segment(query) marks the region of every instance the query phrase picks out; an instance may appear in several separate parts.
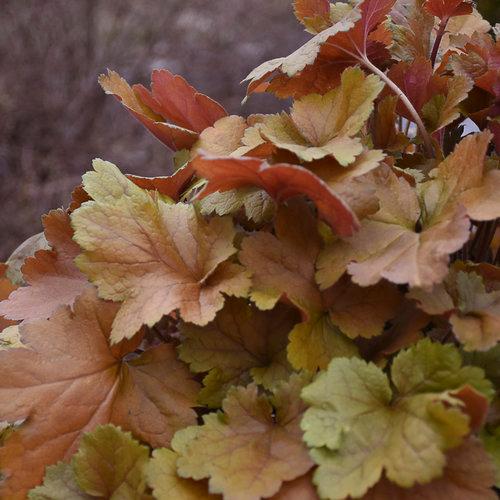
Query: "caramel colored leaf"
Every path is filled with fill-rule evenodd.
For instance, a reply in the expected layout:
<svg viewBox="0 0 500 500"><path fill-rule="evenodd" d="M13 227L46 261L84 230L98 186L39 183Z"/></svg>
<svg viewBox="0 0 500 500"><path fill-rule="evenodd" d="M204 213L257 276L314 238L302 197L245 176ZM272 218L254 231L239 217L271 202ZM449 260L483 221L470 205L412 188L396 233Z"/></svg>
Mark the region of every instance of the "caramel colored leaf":
<svg viewBox="0 0 500 500"><path fill-rule="evenodd" d="M135 440L129 432L124 432L117 427L109 424L96 427L93 431L85 434L81 439L78 452L74 455L72 463L77 483L85 492L95 497L140 499L146 488L143 470L149 458L149 449Z"/></svg>
<svg viewBox="0 0 500 500"><path fill-rule="evenodd" d="M290 341L288 345L288 359L292 365L297 370L306 370L314 373L319 369L325 369L333 358L358 356L358 351L356 345L349 339L344 336L332 323L327 315L319 315L309 319L309 321L297 324L290 333Z"/></svg>
<svg viewBox="0 0 500 500"><path fill-rule="evenodd" d="M492 490L494 474L491 461L481 444L474 438L470 438L461 445L449 451L446 455L446 464L442 476L424 485L416 485L409 489L400 487L388 481L385 477L364 495L362 500L385 500L389 499L408 500L441 500L445 498L456 500L494 500L498 497Z"/></svg>
<svg viewBox="0 0 500 500"><path fill-rule="evenodd" d="M211 321L224 302L223 293L239 296L245 295L249 286L249 279L238 264L225 262L237 249L231 244L236 233L230 218L214 218L206 222L191 205L168 203L154 193L141 189L129 180L112 164L98 160L94 162L95 171L84 175L84 187L94 200L84 204L72 214L72 223L75 230L75 239L84 251L77 259L78 266L99 289L100 296L123 303L113 323L112 342L132 337L143 324L154 325L165 315L179 308L182 319L202 325Z"/></svg>
<svg viewBox="0 0 500 500"><path fill-rule="evenodd" d="M180 358L188 364L194 373L209 372L205 380L206 387L200 392L200 402L213 407L218 407L231 385L247 384L251 379L267 388L272 388L277 381L288 378L291 368L286 359L286 349L288 341L288 335L299 318L289 306L278 304L272 311L261 311L241 299L228 299L224 307L217 315L215 320L204 328L185 323L181 327L182 340L179 349Z"/></svg>
<svg viewBox="0 0 500 500"><path fill-rule="evenodd" d="M319 466L314 475L314 480L321 498L342 499L348 496L359 497L380 480L384 471L389 480L407 489L418 483L426 483L441 476L446 465L446 451L461 444L471 428L469 409L455 392L471 375L474 383L485 384L485 379L480 379L481 372L476 370L470 373L458 365L444 378L433 366L440 366L440 345L430 349L428 341L424 341L396 356L391 372L392 384L379 367L358 359L333 359L329 366L313 383L303 389L302 396L310 407L306 412L301 424L304 431L304 439L312 448L311 455ZM435 351L431 360L427 357L429 349ZM481 401L485 399L479 393L475 393Z"/></svg>
<svg viewBox="0 0 500 500"><path fill-rule="evenodd" d="M196 416L191 407L195 405L199 385L191 380L188 367L176 360L174 348L170 345L162 345L146 351L139 356L125 356L135 349L141 338L109 348L109 334L118 306L98 299L90 289L75 302L73 314L67 307L59 309L51 318L21 325L21 336L26 348L0 351L0 358L3 370L0 386L0 414L9 422L26 419L20 428L8 436L4 446L0 450L0 468L7 479L0 487L2 497L15 498L40 483L46 466L61 460L68 460L76 450L82 434L100 424L113 423L133 432L138 437L154 446L168 445L174 431L196 422Z"/></svg>
<svg viewBox="0 0 500 500"><path fill-rule="evenodd" d="M316 205L320 216L340 235L351 235L359 227L357 219L345 202L318 177L306 169L296 165L284 164L269 164L265 161L251 158L207 157L197 157L193 162L195 168L198 175L208 180L208 184L200 194L200 199L218 191L226 191L237 188L255 186L263 189L278 202L282 202L294 196L304 195L310 198Z"/></svg>
<svg viewBox="0 0 500 500"><path fill-rule="evenodd" d="M311 212L305 203L297 201L280 207L275 224L275 235L263 231L255 232L243 240L242 248L239 254L240 260L252 274L252 283L251 298L260 309L272 309L278 300L284 296L294 304L306 313L322 310L322 298L319 290L314 280L314 266L316 258L320 250L321 241L318 233L314 229L316 222Z"/></svg>
<svg viewBox="0 0 500 500"><path fill-rule="evenodd" d="M332 305L329 310L332 323L338 327L349 338L361 337L368 338L381 334L387 321L393 318L398 310L401 303L402 296L395 286L384 281L369 287L360 287L350 281L345 280L338 283L330 293Z"/></svg>
<svg viewBox="0 0 500 500"><path fill-rule="evenodd" d="M0 303L0 314L10 319L31 321L50 317L60 306L65 305L72 306L76 298L91 286L86 277L74 264L74 260L80 252L80 248L73 240L73 229L71 228L69 215L64 211L60 209L52 211L43 218L45 236L53 250L38 250L33 257L28 257L21 268L24 277L28 285L19 288L9 296L8 300Z"/></svg>
<svg viewBox="0 0 500 500"><path fill-rule="evenodd" d="M145 471L146 478L149 485L153 490L154 497L158 500L207 500L220 498L220 495L212 495L208 493L208 486L206 481L196 481L184 478L178 476L176 466L178 454L171 450L166 448L153 450L153 457L146 466Z"/></svg>
<svg viewBox="0 0 500 500"><path fill-rule="evenodd" d="M380 204L379 211L363 221L360 231L350 238L335 241L324 250L318 259L317 281L323 289L336 282L347 268L355 283L365 287L375 284L383 278L397 284L407 283L414 287L430 287L444 279L448 271L449 255L461 248L468 238L470 223L464 208L454 203L449 210L434 210L434 217L426 220L421 231L416 232L416 224L420 217L421 211L416 192L403 177L398 178L390 169L378 169L377 194Z"/></svg>
<svg viewBox="0 0 500 500"><path fill-rule="evenodd" d="M277 386L272 397L258 394L257 387L253 385L231 389L223 404L223 413L212 413L203 417L204 422L202 426L188 428L178 432L172 443L173 448L180 455L177 462L178 473L183 477L190 477L194 479L209 478L210 492L223 494L226 499L257 500L262 497L268 497L278 492L283 482L292 480L306 473L313 466L302 440L302 434L299 423L305 408L299 397L300 391L306 379L295 374L288 383L282 383Z"/></svg>

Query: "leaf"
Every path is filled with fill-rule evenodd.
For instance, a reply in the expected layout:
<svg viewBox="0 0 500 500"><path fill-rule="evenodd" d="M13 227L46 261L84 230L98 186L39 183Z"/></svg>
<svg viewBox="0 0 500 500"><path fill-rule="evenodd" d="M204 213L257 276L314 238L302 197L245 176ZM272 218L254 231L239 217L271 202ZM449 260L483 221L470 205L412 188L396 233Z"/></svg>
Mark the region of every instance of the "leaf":
<svg viewBox="0 0 500 500"><path fill-rule="evenodd" d="M6 262L7 267L6 276L14 285L24 285L25 283L22 275L21 268L27 258L33 256L37 250L49 250L50 246L46 240L44 232L40 232L31 236L18 246L10 256Z"/></svg>
<svg viewBox="0 0 500 500"><path fill-rule="evenodd" d="M0 486L0 494L7 497L25 492L40 483L46 466L61 460L68 460L76 450L81 434L109 421L131 431L138 437L154 446L167 446L174 432L197 421L193 409L199 385L191 380L187 366L176 360L173 345L162 345L146 351L139 356L126 356L134 351L140 341L140 335L132 342L109 347L109 334L118 305L98 300L90 289L76 301L73 314L67 307L59 309L49 320L41 320L20 326L21 336L26 348L0 351L0 361L3 367L2 380L0 384L0 414L9 422L26 419L23 425L8 437L5 444L0 450L0 465L7 480Z"/></svg>
<svg viewBox="0 0 500 500"><path fill-rule="evenodd" d="M255 385L231 389L223 404L224 414L213 413L203 416L203 426L185 428L177 433L172 443L173 450L180 454L177 463L178 473L183 477L190 477L194 479L209 478L209 488L211 493L221 493L227 498L237 498L243 500L252 500L270 496L278 492L283 481L290 481L304 474L313 466L301 438L302 434L299 427L299 422L305 407L300 401L299 394L306 379L295 374L287 383L279 384L271 398L259 394Z"/></svg>
<svg viewBox="0 0 500 500"><path fill-rule="evenodd" d="M60 462L55 465L47 467L44 479L43 485L35 488L28 493L28 500L91 500L92 496L86 494L78 487L72 466L69 464Z"/></svg>
<svg viewBox="0 0 500 500"><path fill-rule="evenodd" d="M302 421L305 441L312 447L311 454L318 466L313 478L322 498L341 499L347 496L360 497L372 486L379 481L384 471L389 480L405 488L430 481L441 475L446 463L445 451L459 445L469 432L469 409L453 391L464 378L460 367L448 381L450 385L443 391L439 374L437 383L417 384L419 377L413 378L413 369L418 373L422 370L432 377L434 372L426 370L427 360L424 356L428 341L424 341L407 351L402 351L396 358L392 373L392 389L387 376L376 366L358 359L333 359L329 366L313 383L303 389L302 396L310 406Z"/></svg>
<svg viewBox="0 0 500 500"><path fill-rule="evenodd" d="M129 432L124 432L117 427L108 424L96 427L92 432L87 433L82 437L78 451L74 456L72 462L77 483L85 492L95 497L140 499L146 487L143 470L149 459L149 449L135 440Z"/></svg>
<svg viewBox="0 0 500 500"><path fill-rule="evenodd" d="M289 482L285 482L277 494L271 497L272 500L319 500L316 490L312 482L311 474L309 473Z"/></svg>
<svg viewBox="0 0 500 500"><path fill-rule="evenodd" d="M467 351L478 350L484 351L493 347L500 341L500 291L487 291L482 277L474 272L465 272L452 269L449 275L443 284L435 287L430 291L418 289L409 290L408 297L417 301L419 307L430 314L440 314L449 313L449 320L455 335Z"/></svg>
<svg viewBox="0 0 500 500"><path fill-rule="evenodd" d="M53 250L38 250L33 257L27 257L21 269L28 286L19 288L9 296L8 300L0 303L0 313L10 319L31 321L50 317L60 306L65 305L72 307L76 298L91 286L86 277L74 264L74 260L80 252L80 248L73 240L73 229L71 228L69 215L61 209L52 211L43 218L45 236Z"/></svg>
<svg viewBox="0 0 500 500"><path fill-rule="evenodd" d="M317 33L330 25L330 4L329 0L294 0L293 4L295 16L305 26L307 30L313 33Z"/></svg>
<svg viewBox="0 0 500 500"><path fill-rule="evenodd" d="M6 272L8 268L6 264L0 263L0 301L5 301L16 289L17 285L13 284L6 276ZM6 318L0 314L0 332L8 327L16 324L16 322ZM0 308L2 303L0 302Z"/></svg>
<svg viewBox="0 0 500 500"><path fill-rule="evenodd" d="M469 438L461 445L449 451L446 455L447 460L442 477L436 479L424 485L416 485L409 489L399 487L384 478L380 481L363 496L363 500L384 500L394 498L400 500L410 500L418 498L424 500L441 500L446 497L455 500L469 500L473 498L479 500L495 500L498 496L490 489L493 485L493 472L491 462L477 439Z"/></svg>
<svg viewBox="0 0 500 500"><path fill-rule="evenodd" d="M274 202L270 196L265 191L254 188L243 188L220 192L215 192L205 197L199 201L201 213L206 215L214 213L220 216L237 213L240 209L244 208L246 218L258 224L269 222L273 218L276 207Z"/></svg>
<svg viewBox="0 0 500 500"><path fill-rule="evenodd" d="M463 208L456 203L447 211L436 210L434 218L425 220L421 231L416 232L416 225L420 218L421 212L419 200L415 191L403 177L398 178L394 172L387 168L379 168L375 176L380 208L378 212L363 221L360 231L350 238L334 241L318 257L316 278L322 289L329 287L337 281L346 269L352 277L353 282L364 287L375 284L383 278L397 284L407 283L411 286L427 288L443 280L448 271L449 255L461 248L468 238L470 222Z"/></svg>
<svg viewBox="0 0 500 500"><path fill-rule="evenodd" d="M442 21L447 21L450 17L470 14L472 12L473 6L472 2L468 0L426 0L424 4L424 9L431 14L437 17Z"/></svg>
<svg viewBox="0 0 500 500"><path fill-rule="evenodd" d="M278 381L288 378L291 368L286 359L286 348L288 341L288 335L299 318L290 307L280 304L270 311L260 311L242 299L228 299L224 307L218 314L213 322L203 328L185 323L180 326L182 338L181 344L178 348L180 359L189 364L193 373L209 372L204 381L206 385L200 394L199 401L212 407L218 407L231 385L247 384L251 379L269 389Z"/></svg>
<svg viewBox="0 0 500 500"><path fill-rule="evenodd" d="M497 488L500 483L500 427L498 427L491 432L486 429L481 435L481 439L483 443L485 448L493 462L495 467L495 485Z"/></svg>
<svg viewBox="0 0 500 500"><path fill-rule="evenodd" d="M213 126L209 127L202 131L198 140L193 147L192 152L192 157L198 151L220 156L225 155L229 155L237 150L240 146L247 126L247 122L244 118L234 115L230 115L222 118L215 122Z"/></svg>
<svg viewBox="0 0 500 500"><path fill-rule="evenodd" d="M0 350L4 350L14 348L18 348L23 347L20 337L19 326L17 325L11 325L3 329L0 333Z"/></svg>
<svg viewBox="0 0 500 500"><path fill-rule="evenodd" d="M371 122L371 127L370 131L374 145L377 148L393 151L397 151L403 149L409 142L407 137L403 134L396 131L396 108L398 101L398 97L394 95L387 95L378 102L374 116Z"/></svg>
<svg viewBox="0 0 500 500"><path fill-rule="evenodd" d="M329 293L329 299L332 304L329 311L331 321L349 338L363 337L370 338L381 334L387 321L395 317L400 306L402 297L396 287L384 281L370 287L360 287L348 280L344 280L336 284Z"/></svg>
<svg viewBox="0 0 500 500"><path fill-rule="evenodd" d="M278 202L282 202L294 196L303 195L307 196L315 203L321 218L327 222L339 235L350 235L358 228L358 221L344 201L339 197L319 178L307 170L299 166L287 164L269 164L265 161L251 158L209 157L198 157L192 162L198 175L208 180L208 184L199 195L201 199L217 191L227 191L232 189L253 186L264 189L274 199Z"/></svg>
<svg viewBox="0 0 500 500"><path fill-rule="evenodd" d="M205 481L196 481L184 478L178 476L176 466L178 454L171 450L166 448L153 450L153 457L146 466L145 473L148 483L153 490L154 496L157 500L203 500L220 498L220 495L212 495L208 493L208 487Z"/></svg>
<svg viewBox="0 0 500 500"><path fill-rule="evenodd" d="M223 292L229 295L244 296L249 288L249 279L238 264L224 262L237 251L232 242L236 231L230 218L214 218L208 221L202 219L191 205L167 203L153 192L144 191L128 180L113 164L99 160L94 162L95 171L84 175L84 187L94 200L84 204L72 214L72 223L75 230L75 239L84 251L77 259L77 265L99 289L100 297L123 302L113 324L112 342L133 336L143 324L152 326L164 316L179 308L182 319L201 325L210 322L224 303Z"/></svg>
<svg viewBox="0 0 500 500"><path fill-rule="evenodd" d="M307 321L297 324L290 333L288 348L288 359L292 365L297 370L306 370L314 373L319 369L325 369L332 358L343 357L350 357L358 355L358 350L355 344L343 335L341 331L333 325L327 315L316 315Z"/></svg>
<svg viewBox="0 0 500 500"><path fill-rule="evenodd" d="M129 111L157 138L171 149L178 150L191 147L196 141L200 132L225 116L226 112L221 105L204 95L199 93L192 87L179 75L174 75L166 70L154 70L152 74L151 92L141 85L135 85L131 88L128 84L118 73L108 70L108 74L99 76L99 83L105 92L116 96Z"/></svg>
<svg viewBox="0 0 500 500"><path fill-rule="evenodd" d="M467 98L468 94L473 88L473 82L467 77L462 75L458 75L448 80L448 86L446 96L439 94L433 96L422 108L422 114L430 130L437 131L450 124L455 120L460 117L460 113L458 106L463 100Z"/></svg>
<svg viewBox="0 0 500 500"><path fill-rule="evenodd" d="M320 250L321 241L318 233L311 229L315 227L315 220L309 209L305 203L296 200L279 208L275 223L275 235L263 231L255 232L243 240L239 257L240 261L252 274L252 287L250 296L260 309L272 309L280 298L285 297L307 314L322 310L322 298L314 279L315 260Z"/></svg>
<svg viewBox="0 0 500 500"><path fill-rule="evenodd" d="M347 67L361 63L366 55L374 62L387 60L389 56L385 46L391 44L384 29L380 30L380 26L393 6L395 0L363 0L356 7L346 12L345 16L330 27L322 31L289 56L265 62L249 74L246 79L249 83L247 94L264 90L275 93L279 97L292 97L297 98L314 92L324 94L337 84L340 73ZM267 79L271 82L266 84Z"/></svg>
<svg viewBox="0 0 500 500"><path fill-rule="evenodd" d="M486 151L492 136L489 131L476 134L471 134L460 141L453 152L442 161L435 170L430 172L433 179L423 184L421 188L425 211L424 215L427 223L436 221L448 212L453 211L458 204L463 204L471 218L481 220L489 220L500 216L500 202L492 192L490 198L479 200L475 198L473 190L484 187L486 174L484 166ZM488 182L499 182L500 171L491 171ZM487 211L483 210L486 205Z"/></svg>
<svg viewBox="0 0 500 500"><path fill-rule="evenodd" d="M340 86L324 95L311 94L294 102L290 115L272 115L264 119L260 133L278 147L290 151L306 162L332 156L343 166L350 165L362 151L361 141L353 138L361 129L373 110L373 102L384 86L380 79L374 75L366 76L360 68L348 68L342 73Z"/></svg>

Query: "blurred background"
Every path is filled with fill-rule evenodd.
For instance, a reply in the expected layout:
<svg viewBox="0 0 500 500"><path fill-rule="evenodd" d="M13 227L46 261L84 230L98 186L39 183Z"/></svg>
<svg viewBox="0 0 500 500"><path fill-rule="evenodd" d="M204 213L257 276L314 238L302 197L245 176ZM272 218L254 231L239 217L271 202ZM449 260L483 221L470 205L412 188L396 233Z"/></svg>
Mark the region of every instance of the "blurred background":
<svg viewBox="0 0 500 500"><path fill-rule="evenodd" d="M92 158L99 157L114 162L124 171L141 175L164 175L170 172L170 153L125 111L114 98L104 95L97 83L97 76L108 68L115 69L131 83L148 83L152 68L167 68L182 75L194 86L222 103L230 113L274 112L284 105L270 96L254 96L242 109L240 103L246 90L239 83L255 66L268 59L288 54L308 38L293 15L290 0L0 0L0 263L27 237L41 230L40 215L67 203L72 188L78 184L82 173L90 169ZM500 0L479 0L479 8L493 24L499 21Z"/></svg>
<svg viewBox="0 0 500 500"><path fill-rule="evenodd" d="M100 157L117 164L123 171L143 175L166 175L171 169L169 151L130 116L113 97L105 95L97 83L97 76L108 68L115 69L131 83L141 82L148 85L152 68L165 68L182 75L196 88L221 102L230 113L272 112L284 105L270 96L253 97L242 109L241 102L246 89L238 83L256 66L268 59L288 54L308 38L293 15L290 0L0 0L0 263L26 238L41 230L40 216L49 210L67 204L72 188L79 184L82 173L90 169L92 158Z"/></svg>

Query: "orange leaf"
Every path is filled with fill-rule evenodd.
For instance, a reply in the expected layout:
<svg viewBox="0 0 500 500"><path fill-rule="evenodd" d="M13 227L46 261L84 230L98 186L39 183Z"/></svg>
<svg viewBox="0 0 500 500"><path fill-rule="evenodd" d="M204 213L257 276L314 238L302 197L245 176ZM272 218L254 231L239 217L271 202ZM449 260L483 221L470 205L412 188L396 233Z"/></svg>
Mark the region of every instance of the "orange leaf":
<svg viewBox="0 0 500 500"><path fill-rule="evenodd" d="M75 301L74 314L67 308L61 308L48 320L42 320L20 326L22 340L27 348L10 349L0 352L0 361L3 367L0 385L0 413L6 421L24 421L18 430L9 435L0 451L0 466L8 479L0 485L1 498L22 499L26 491L41 482L46 465L69 459L76 450L82 434L101 424L111 422L133 432L138 437L155 446L167 446L176 430L196 422L196 416L191 407L195 406L198 384L191 380L187 366L176 360L174 347L170 345L161 345L145 352L137 357L124 357L136 348L141 339L138 335L134 340L109 348L109 333L118 305L99 300L91 289Z"/></svg>
<svg viewBox="0 0 500 500"><path fill-rule="evenodd" d="M9 296L8 300L0 303L0 314L15 320L34 320L47 318L62 305L72 306L76 298L84 292L91 285L83 274L75 267L74 260L80 252L80 247L72 240L73 232L68 214L60 209L52 211L43 217L45 235L53 250L38 250L33 257L28 257L22 267L22 273L29 286L19 288Z"/></svg>
<svg viewBox="0 0 500 500"><path fill-rule="evenodd" d="M251 158L209 157L197 157L193 162L194 168L199 176L206 178L209 182L198 197L202 198L217 191L226 191L237 188L252 186L260 187L269 193L276 201L281 202L298 195L306 195L316 204L320 217L324 220L340 235L347 236L351 235L358 229L359 225L356 217L344 201L318 177L306 169L296 165L284 164L269 165L266 161Z"/></svg>

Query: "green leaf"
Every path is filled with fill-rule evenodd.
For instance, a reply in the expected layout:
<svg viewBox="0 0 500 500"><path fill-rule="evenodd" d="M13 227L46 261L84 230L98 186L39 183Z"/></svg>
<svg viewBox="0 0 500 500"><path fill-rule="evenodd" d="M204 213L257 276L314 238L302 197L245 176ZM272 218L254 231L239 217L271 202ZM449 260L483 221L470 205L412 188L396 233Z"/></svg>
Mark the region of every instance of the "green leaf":
<svg viewBox="0 0 500 500"><path fill-rule="evenodd" d="M31 500L90 500L92 496L85 494L77 485L73 469L70 464L59 462L58 464L47 467L43 485L37 487L29 492L28 497Z"/></svg>
<svg viewBox="0 0 500 500"><path fill-rule="evenodd" d="M108 425L99 426L82 438L79 449L73 459L73 466L77 482L80 488L90 495L116 499L140 499L145 490L146 486L143 470L148 461L149 449L133 439L131 433L122 431L119 427Z"/></svg>
<svg viewBox="0 0 500 500"><path fill-rule="evenodd" d="M463 369L445 346L431 347L429 341L425 340L398 355L392 367L392 382L382 370L373 364L355 358L332 360L326 372L321 373L313 383L303 389L302 398L311 406L304 415L301 425L305 432L304 439L312 449L310 454L318 465L314 478L321 498L342 499L348 496L360 497L385 474L389 480L407 489L417 483L426 483L441 475L446 462L445 451L460 444L469 431L469 417L462 401L453 392L457 387L468 383L484 388L488 383L481 379L482 371ZM439 366L439 354L444 354L443 365Z"/></svg>

